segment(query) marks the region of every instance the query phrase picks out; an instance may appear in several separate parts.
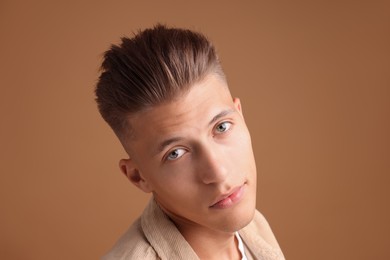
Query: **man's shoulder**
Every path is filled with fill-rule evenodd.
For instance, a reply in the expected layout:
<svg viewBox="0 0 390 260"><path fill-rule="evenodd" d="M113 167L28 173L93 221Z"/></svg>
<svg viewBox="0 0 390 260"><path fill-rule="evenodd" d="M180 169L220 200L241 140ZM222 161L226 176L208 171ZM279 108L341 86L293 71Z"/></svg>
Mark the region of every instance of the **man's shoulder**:
<svg viewBox="0 0 390 260"><path fill-rule="evenodd" d="M104 256L103 255L102 260L109 260L132 259L159 259L155 251L146 238L141 226L141 220L137 219L116 243L112 249Z"/></svg>
<svg viewBox="0 0 390 260"><path fill-rule="evenodd" d="M101 259L105 260L138 259L189 259L198 259L196 254L188 243L181 234L174 224L156 203L154 199L151 199L139 219L137 219L122 237L118 241L109 253Z"/></svg>

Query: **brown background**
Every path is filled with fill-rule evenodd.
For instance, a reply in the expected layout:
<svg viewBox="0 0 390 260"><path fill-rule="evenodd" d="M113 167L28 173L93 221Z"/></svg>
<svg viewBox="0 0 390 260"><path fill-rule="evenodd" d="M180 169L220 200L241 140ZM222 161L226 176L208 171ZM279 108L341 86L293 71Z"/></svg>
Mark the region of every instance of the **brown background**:
<svg viewBox="0 0 390 260"><path fill-rule="evenodd" d="M390 259L389 242L390 122L390 14L388 1L208 1L145 1L141 4L134 1L33 1L2 1L0 5L0 148L0 259L96 259L106 251L142 210L148 198L134 187L118 172L117 161L125 155L114 135L100 117L94 103L93 91L102 54L112 42L118 42L119 37L160 22L202 31L214 41L221 57L233 94L242 98L246 119L252 134L259 173L258 208L267 216L288 259Z"/></svg>

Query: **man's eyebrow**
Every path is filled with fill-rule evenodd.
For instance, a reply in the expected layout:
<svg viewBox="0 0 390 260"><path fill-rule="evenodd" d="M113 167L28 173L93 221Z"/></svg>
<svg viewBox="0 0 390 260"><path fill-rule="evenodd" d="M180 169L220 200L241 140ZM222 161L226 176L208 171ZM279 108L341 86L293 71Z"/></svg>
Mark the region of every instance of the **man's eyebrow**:
<svg viewBox="0 0 390 260"><path fill-rule="evenodd" d="M183 139L182 137L175 137L165 140L158 145L157 152L158 153L162 152L165 148L167 146L175 142L177 142ZM221 118L225 117L225 116L234 112L235 112L235 109L226 109L228 110L224 110L219 113L212 118L208 125L212 125Z"/></svg>
<svg viewBox="0 0 390 260"><path fill-rule="evenodd" d="M227 109L222 111L212 118L213 119L209 122L209 126L212 125L221 118L222 118L236 111L234 110L236 109Z"/></svg>
<svg viewBox="0 0 390 260"><path fill-rule="evenodd" d="M183 139L182 137L175 137L168 139L162 142L158 145L157 153L163 152L162 151L166 148L164 147L168 146L173 143L179 141Z"/></svg>

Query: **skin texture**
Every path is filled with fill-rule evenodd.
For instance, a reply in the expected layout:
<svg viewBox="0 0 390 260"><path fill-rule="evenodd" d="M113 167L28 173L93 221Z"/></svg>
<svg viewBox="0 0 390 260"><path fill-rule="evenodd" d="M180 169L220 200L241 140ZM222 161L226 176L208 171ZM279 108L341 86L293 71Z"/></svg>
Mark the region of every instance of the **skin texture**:
<svg viewBox="0 0 390 260"><path fill-rule="evenodd" d="M239 99L232 99L226 83L215 75L211 74L191 88L189 92L173 101L138 113L129 118L135 137L128 141L129 158L120 160L120 168L132 183L145 192L152 192L156 201L172 220L189 243L200 257L223 259L222 255L231 259L239 258L234 237L234 232L244 227L252 220L255 208L256 192L256 169L250 136L243 117ZM226 197L231 195L232 200Z"/></svg>

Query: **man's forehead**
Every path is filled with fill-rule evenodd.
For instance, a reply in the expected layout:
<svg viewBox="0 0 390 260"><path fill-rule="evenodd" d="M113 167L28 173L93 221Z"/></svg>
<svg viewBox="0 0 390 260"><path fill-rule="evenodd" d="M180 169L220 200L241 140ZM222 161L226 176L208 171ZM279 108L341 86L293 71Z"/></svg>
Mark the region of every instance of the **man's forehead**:
<svg viewBox="0 0 390 260"><path fill-rule="evenodd" d="M136 117L131 118L130 120L132 127L132 134L133 138L141 137L145 134L152 133L160 136L167 135L189 128L202 128L209 127L221 118L235 112L235 109L233 105L208 106L206 109L195 106L186 108L183 110L175 109L175 106L160 108L156 108L147 112L149 113L140 114Z"/></svg>
<svg viewBox="0 0 390 260"><path fill-rule="evenodd" d="M153 136L170 135L175 129L190 123L199 124L207 124L224 111L233 111L234 107L230 93L225 81L221 80L216 76L212 75L205 80L196 84L187 92L177 96L173 99L164 103L146 108L136 113L129 115L127 119L130 131L129 135L132 141L136 141L148 134L153 134Z"/></svg>

